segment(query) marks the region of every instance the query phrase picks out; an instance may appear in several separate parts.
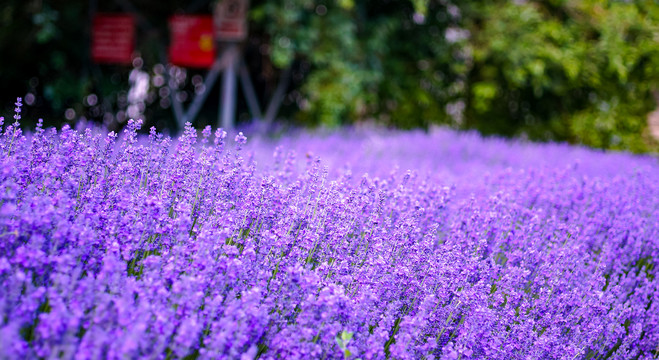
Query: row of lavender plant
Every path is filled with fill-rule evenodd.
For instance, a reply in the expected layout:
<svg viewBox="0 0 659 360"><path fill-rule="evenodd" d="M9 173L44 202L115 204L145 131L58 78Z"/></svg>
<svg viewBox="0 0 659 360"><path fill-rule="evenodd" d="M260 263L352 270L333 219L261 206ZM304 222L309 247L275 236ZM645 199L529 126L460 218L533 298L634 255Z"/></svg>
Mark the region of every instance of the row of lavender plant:
<svg viewBox="0 0 659 360"><path fill-rule="evenodd" d="M131 358L274 359L278 358L447 359L649 359L659 357L659 297L656 262L659 257L659 167L655 159L599 153L556 145L517 144L442 131L429 134L363 131L360 136L286 137L275 144L262 138L248 146L242 132L229 141L226 132L206 129L199 135L191 126L175 141L151 131L148 137L137 136L141 123L130 121L122 135L91 130L43 129L39 124L33 134L23 135L17 123L3 127L0 142L0 358ZM581 165L567 165L562 156L579 154ZM326 160L294 151L311 148ZM543 156L535 162L524 157L531 152ZM395 161L412 170L395 170Z"/></svg>

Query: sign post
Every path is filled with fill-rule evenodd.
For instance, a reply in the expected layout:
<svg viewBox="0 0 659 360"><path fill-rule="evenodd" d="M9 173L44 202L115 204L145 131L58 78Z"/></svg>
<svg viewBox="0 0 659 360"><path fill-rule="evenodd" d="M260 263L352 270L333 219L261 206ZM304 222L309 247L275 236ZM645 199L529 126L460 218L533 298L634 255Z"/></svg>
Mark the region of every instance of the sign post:
<svg viewBox="0 0 659 360"><path fill-rule="evenodd" d="M239 44L248 37L247 15L249 8L249 0L218 0L211 15L176 15L169 18L170 38L170 46L167 55L171 64L184 67L208 68L204 81L204 91L195 95L188 109L184 109L181 102L177 99L175 89L169 84L175 118L181 129L187 122L193 122L219 76L223 74L218 124L227 129L234 128L235 121L237 83L239 80L251 115L256 119L262 120L262 114L257 97L246 66L242 58ZM127 13L121 14L95 14L96 0L90 0L90 13L92 17L92 60L97 63L131 64L135 46L136 28L138 24L147 29L154 28L128 0L113 0ZM196 0L187 7L190 12L211 0ZM163 63L167 61L166 54L163 50L161 56ZM272 112L269 105L268 114Z"/></svg>
<svg viewBox="0 0 659 360"><path fill-rule="evenodd" d="M220 94L220 108L218 114L217 126L221 126L226 129L233 129L235 122L237 81L240 80L250 112L254 118L262 119L262 115L249 73L242 60L240 52L239 43L245 40L248 34L247 21L247 16L249 4L248 0L222 0L216 3L212 16L194 15L180 15L172 16L169 21L171 40L168 54L170 63L179 66L205 68L209 69L204 81L204 91L195 95L188 109L184 110L172 92L172 98L177 122L181 128L188 122L193 122L205 101L210 90L222 73L222 86Z"/></svg>
<svg viewBox="0 0 659 360"><path fill-rule="evenodd" d="M237 55L238 51L237 43L243 41L247 36L247 22L248 0L223 0L216 4L214 12L214 18L215 36L218 41L227 43L225 51L233 55L223 75L221 98L221 110L217 123L226 129L234 128L235 116L236 92L237 73L240 59Z"/></svg>
<svg viewBox="0 0 659 360"><path fill-rule="evenodd" d="M221 41L240 42L246 39L248 31L247 24L247 15L249 4L247 0L221 0L216 6L214 12L214 21L216 38Z"/></svg>
<svg viewBox="0 0 659 360"><path fill-rule="evenodd" d="M232 129L234 126L236 98L236 72L238 63L237 48L237 44L231 44L226 51L232 54L231 59L223 75L221 98L221 111L217 122L225 129Z"/></svg>

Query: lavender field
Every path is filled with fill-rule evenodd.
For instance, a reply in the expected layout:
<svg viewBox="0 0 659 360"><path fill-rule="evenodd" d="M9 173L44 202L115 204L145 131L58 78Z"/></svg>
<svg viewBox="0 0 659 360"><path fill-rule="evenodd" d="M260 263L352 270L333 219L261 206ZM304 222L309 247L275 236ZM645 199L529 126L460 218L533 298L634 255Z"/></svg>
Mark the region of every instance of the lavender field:
<svg viewBox="0 0 659 360"><path fill-rule="evenodd" d="M559 144L526 144L437 129L429 133L387 131L375 129L316 134L301 132L276 139L188 129L177 140L154 133L138 137L139 122L131 122L120 135L91 129L43 129L40 125L28 135L6 121L0 136L0 358L125 359L386 359L651 359L659 357L659 163L656 158L603 152Z"/></svg>

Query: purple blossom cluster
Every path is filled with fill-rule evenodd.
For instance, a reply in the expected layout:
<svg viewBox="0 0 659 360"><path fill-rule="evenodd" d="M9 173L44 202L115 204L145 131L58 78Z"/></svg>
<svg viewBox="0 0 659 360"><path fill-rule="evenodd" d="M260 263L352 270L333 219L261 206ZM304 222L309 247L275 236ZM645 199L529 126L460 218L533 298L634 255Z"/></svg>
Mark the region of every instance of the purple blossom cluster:
<svg viewBox="0 0 659 360"><path fill-rule="evenodd" d="M655 158L597 152L563 145L534 145L437 130L427 134L370 130L324 135L296 134L275 141L256 137L248 143L243 133L230 137L223 130L198 132L188 125L180 137L172 140L152 130L148 136L139 136L140 121L130 121L121 135L90 129L44 129L40 123L32 134L23 135L18 124L2 125L0 137L0 358L129 359L199 358L204 359L652 359L659 356L659 165Z"/></svg>

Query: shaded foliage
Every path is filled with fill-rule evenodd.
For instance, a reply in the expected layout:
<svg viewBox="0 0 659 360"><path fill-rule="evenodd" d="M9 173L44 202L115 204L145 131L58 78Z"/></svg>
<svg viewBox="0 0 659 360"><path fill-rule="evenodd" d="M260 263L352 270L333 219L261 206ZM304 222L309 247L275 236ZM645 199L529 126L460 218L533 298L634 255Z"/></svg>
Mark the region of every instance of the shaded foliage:
<svg viewBox="0 0 659 360"><path fill-rule="evenodd" d="M368 120L399 128L427 128L432 124L446 124L456 128L477 129L484 133L581 143L600 148L624 149L639 152L657 150L657 145L647 131L646 116L656 105L651 94L659 79L659 6L653 1L565 1L561 0L509 1L388 0L384 1L324 0L251 1L250 40L243 46L262 105L270 98L284 69L292 66L292 81L284 101L282 116L304 126L335 126ZM115 114L126 105L118 100L126 89L129 69L109 66L97 67L88 60L88 38L87 1L53 1L37 2L8 1L0 14L7 26L0 30L0 45L9 50L0 60L3 99L10 99L27 92L38 94L36 103L60 116L67 107L98 121L108 111ZM132 2L153 27L140 27L138 47L147 68L163 60L160 56L167 42L167 14L188 12L191 4L142 0ZM171 115L156 98L147 105L145 117L160 128L172 126ZM102 95L101 110L95 112L83 103L84 96L93 92ZM212 101L205 108L197 126L213 123L217 106ZM194 11L208 13L213 2L201 2ZM102 3L98 10L121 11L115 3ZM239 108L247 119L244 103Z"/></svg>

